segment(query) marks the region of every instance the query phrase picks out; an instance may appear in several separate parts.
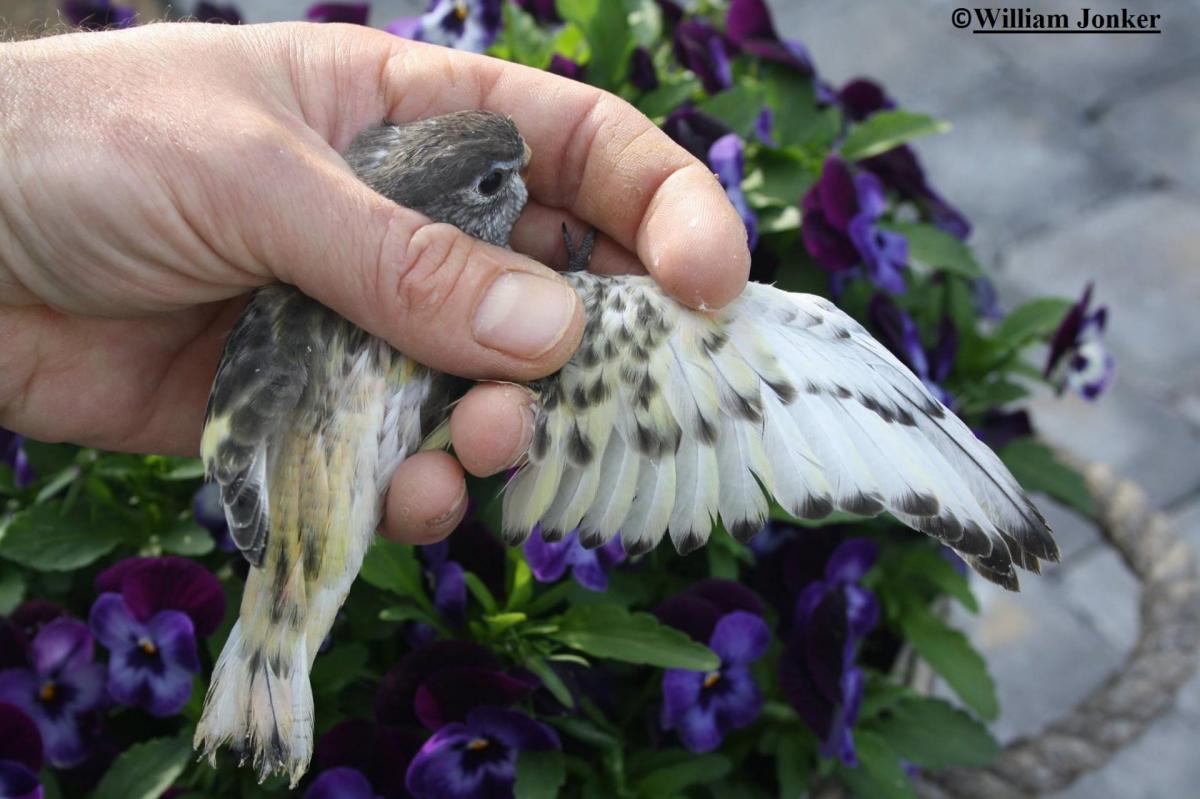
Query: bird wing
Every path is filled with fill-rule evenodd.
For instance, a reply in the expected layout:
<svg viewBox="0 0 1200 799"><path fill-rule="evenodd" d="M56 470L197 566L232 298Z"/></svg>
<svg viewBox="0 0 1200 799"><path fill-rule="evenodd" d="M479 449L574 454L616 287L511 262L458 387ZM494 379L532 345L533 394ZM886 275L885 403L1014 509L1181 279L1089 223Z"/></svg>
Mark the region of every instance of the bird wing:
<svg viewBox="0 0 1200 799"><path fill-rule="evenodd" d="M645 277L607 277L575 272L568 276L583 298L588 320L581 346L562 371L533 385L538 395L533 438L527 461L506 487L503 529L509 541L522 541L537 524L549 538L577 528L584 543L597 547L619 532L627 551L647 552L667 533L683 554L704 544L718 518L735 537L745 541L763 526L769 511L768 494L797 518L818 519L836 509L870 516L885 512L957 550L983 576L1015 589L1014 564L1037 571L1040 559L1057 560L1057 549L1045 521L998 458L903 365L858 323L825 299L752 283L738 300L718 312L697 312L677 304Z"/></svg>
<svg viewBox="0 0 1200 799"><path fill-rule="evenodd" d="M257 291L227 339L207 407L201 449L207 476L219 483L222 502L232 538L246 559L254 566L262 566L269 530L268 478L271 443L282 430L309 382L309 368L318 344L312 323L315 303L290 287L272 284Z"/></svg>

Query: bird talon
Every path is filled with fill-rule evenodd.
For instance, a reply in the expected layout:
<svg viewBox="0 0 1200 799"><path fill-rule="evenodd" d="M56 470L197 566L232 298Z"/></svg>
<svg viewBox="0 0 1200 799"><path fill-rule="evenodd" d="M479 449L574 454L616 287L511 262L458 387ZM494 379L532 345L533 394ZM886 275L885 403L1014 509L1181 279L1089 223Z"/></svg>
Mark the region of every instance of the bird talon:
<svg viewBox="0 0 1200 799"><path fill-rule="evenodd" d="M562 229L567 258L566 272L585 271L589 263L594 246L597 230L594 226L589 228L577 250L565 221L562 225Z"/></svg>

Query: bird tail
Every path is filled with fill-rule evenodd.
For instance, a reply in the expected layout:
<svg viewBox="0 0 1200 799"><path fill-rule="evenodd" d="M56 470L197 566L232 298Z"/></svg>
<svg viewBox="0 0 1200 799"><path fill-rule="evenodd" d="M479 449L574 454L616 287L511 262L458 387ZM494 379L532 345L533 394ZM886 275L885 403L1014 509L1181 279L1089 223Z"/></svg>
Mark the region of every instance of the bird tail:
<svg viewBox="0 0 1200 799"><path fill-rule="evenodd" d="M290 634L272 646L252 641L239 620L233 627L214 669L203 712L194 737L194 747L215 766L216 749L225 744L240 752L243 763L250 758L261 780L275 772L288 773L293 788L307 769L312 754L313 700L309 679L310 662L307 637L302 632Z"/></svg>

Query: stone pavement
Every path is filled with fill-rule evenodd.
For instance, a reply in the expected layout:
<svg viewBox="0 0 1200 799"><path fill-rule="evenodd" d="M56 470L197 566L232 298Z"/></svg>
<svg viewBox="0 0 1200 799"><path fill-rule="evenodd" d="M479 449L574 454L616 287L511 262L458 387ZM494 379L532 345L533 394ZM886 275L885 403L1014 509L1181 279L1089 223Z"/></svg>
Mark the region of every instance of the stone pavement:
<svg viewBox="0 0 1200 799"><path fill-rule="evenodd" d="M974 221L976 250L995 275L1006 307L1041 293L1074 298L1089 280L1096 280L1096 298L1110 306L1108 343L1117 361L1118 381L1099 403L1041 395L1034 402L1036 423L1048 439L1080 457L1102 460L1142 486L1200 551L1200 1L1124 2L1124 6L1163 14L1161 36L978 36L951 27L950 12L962 3L946 0L807 2L771 2L781 31L806 43L820 71L836 86L857 74L879 78L901 105L950 120L955 129L918 147L934 184ZM1034 732L1069 707L1119 665L1137 635L1136 584L1115 555L1071 511L1042 502L1063 545L1064 561L1040 578L1025 578L1020 595L981 585L982 614L961 621L986 654L997 682L1002 710L994 731L1003 739ZM1105 768L1057 795L1059 799L1192 797L1200 795L1200 677L1185 687L1175 710ZM1077 13L1080 4L1041 2L1033 10ZM1087 2L1097 11L1121 10L1122 2Z"/></svg>

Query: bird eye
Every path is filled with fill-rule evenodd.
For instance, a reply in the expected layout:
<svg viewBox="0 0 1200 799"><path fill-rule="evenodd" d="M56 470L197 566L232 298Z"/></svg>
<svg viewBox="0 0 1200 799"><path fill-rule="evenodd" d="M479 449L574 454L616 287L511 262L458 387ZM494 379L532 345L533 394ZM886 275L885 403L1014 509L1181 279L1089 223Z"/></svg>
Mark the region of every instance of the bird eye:
<svg viewBox="0 0 1200 799"><path fill-rule="evenodd" d="M478 191L485 196L489 196L495 193L499 189L503 182L505 176L503 170L493 170L480 181L478 185Z"/></svg>

